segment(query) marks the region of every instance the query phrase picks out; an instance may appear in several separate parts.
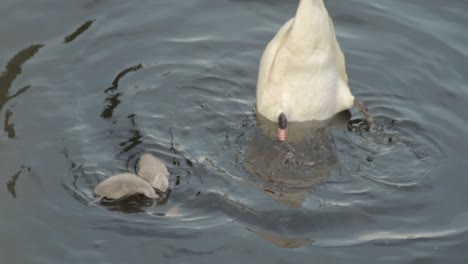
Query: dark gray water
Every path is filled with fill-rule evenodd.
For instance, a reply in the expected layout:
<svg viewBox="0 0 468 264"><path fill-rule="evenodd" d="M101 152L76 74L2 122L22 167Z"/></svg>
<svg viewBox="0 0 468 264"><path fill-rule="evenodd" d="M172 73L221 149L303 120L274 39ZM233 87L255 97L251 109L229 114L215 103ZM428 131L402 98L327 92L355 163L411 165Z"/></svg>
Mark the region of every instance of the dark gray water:
<svg viewBox="0 0 468 264"><path fill-rule="evenodd" d="M279 28L295 11L298 1L261 0L121 1L87 0L78 1L36 0L3 0L0 4L0 181L0 263L362 263L465 263L468 258L468 185L466 155L468 151L466 102L468 98L467 0L327 0L326 4L334 21L339 41L347 59L347 67L353 93L366 103L377 123L371 131L348 129L344 123L317 128L307 126L295 135L306 143L293 143L306 161L296 170L278 168L279 173L268 174L268 163L279 158L271 150L279 147L268 143L267 129L257 125L255 113L255 90L259 59L265 46ZM133 170L139 155L148 151L166 161L172 172L170 195L157 203L130 201L107 207L92 206L94 185L112 174ZM359 113L353 110L353 118L360 118Z"/></svg>

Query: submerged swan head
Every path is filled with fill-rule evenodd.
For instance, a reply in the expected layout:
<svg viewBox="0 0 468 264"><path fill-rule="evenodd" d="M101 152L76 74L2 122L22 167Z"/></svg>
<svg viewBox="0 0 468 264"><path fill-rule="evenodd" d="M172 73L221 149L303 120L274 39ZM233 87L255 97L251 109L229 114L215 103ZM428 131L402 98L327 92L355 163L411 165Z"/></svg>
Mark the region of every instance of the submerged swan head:
<svg viewBox="0 0 468 264"><path fill-rule="evenodd" d="M124 173L109 177L100 183L95 187L95 193L98 198L104 198L116 200L124 197L133 195L138 194L142 194L149 198L159 198L159 195L155 193L154 189L148 182L137 176L133 174L128 173Z"/></svg>
<svg viewBox="0 0 468 264"><path fill-rule="evenodd" d="M337 113L352 107L354 103L354 98L347 84L348 78L346 73L344 56L337 41L333 24L325 7L323 0L300 0L296 15L284 24L267 46L261 59L257 87L257 112L271 121L280 123L285 117L288 121L297 122L316 120L327 120Z"/></svg>
<svg viewBox="0 0 468 264"><path fill-rule="evenodd" d="M170 174L165 164L160 160L155 157L152 154L146 153L140 157L137 167L137 174L142 178L151 184L152 187L157 189L163 192L166 192L169 186L169 182L168 178Z"/></svg>

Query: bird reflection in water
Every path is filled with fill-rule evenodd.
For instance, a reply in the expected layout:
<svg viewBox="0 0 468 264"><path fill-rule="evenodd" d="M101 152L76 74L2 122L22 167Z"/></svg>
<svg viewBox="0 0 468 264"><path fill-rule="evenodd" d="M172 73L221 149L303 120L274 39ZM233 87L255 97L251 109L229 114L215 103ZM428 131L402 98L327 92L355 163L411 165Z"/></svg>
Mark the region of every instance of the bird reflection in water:
<svg viewBox="0 0 468 264"><path fill-rule="evenodd" d="M333 127L346 128L350 115L349 111L345 111L328 120L319 122L315 121L295 123L288 124L288 142L277 142L277 124L270 121L260 115L257 115L258 128L245 155L244 166L249 173L253 176L251 182L269 196L280 202L296 208L301 206L304 201L306 192L323 182L330 176L332 172L340 167L340 163L336 156L336 151L331 131Z"/></svg>

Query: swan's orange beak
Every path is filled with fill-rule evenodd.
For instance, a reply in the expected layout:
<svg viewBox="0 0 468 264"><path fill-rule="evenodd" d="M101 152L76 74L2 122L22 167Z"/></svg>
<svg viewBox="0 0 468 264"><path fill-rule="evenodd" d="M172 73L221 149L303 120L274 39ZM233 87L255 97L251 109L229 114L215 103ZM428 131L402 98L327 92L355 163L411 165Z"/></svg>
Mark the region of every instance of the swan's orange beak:
<svg viewBox="0 0 468 264"><path fill-rule="evenodd" d="M279 123L278 133L277 137L279 142L286 142L287 140L287 119L284 113L281 113L278 118L278 125Z"/></svg>

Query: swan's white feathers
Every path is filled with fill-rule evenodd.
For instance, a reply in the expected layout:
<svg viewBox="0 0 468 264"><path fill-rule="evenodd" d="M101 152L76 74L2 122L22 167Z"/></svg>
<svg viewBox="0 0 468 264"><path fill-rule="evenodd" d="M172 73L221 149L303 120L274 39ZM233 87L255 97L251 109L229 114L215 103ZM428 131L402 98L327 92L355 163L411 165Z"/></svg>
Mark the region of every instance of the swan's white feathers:
<svg viewBox="0 0 468 264"><path fill-rule="evenodd" d="M324 5L322 0L301 0L295 17L286 22L267 46L261 60L257 88L257 109L260 114L272 121L277 122L280 113L285 113L289 121L325 120L337 113L352 107L354 103L354 98L347 84L348 78L346 73L344 56L337 41L333 24Z"/></svg>

